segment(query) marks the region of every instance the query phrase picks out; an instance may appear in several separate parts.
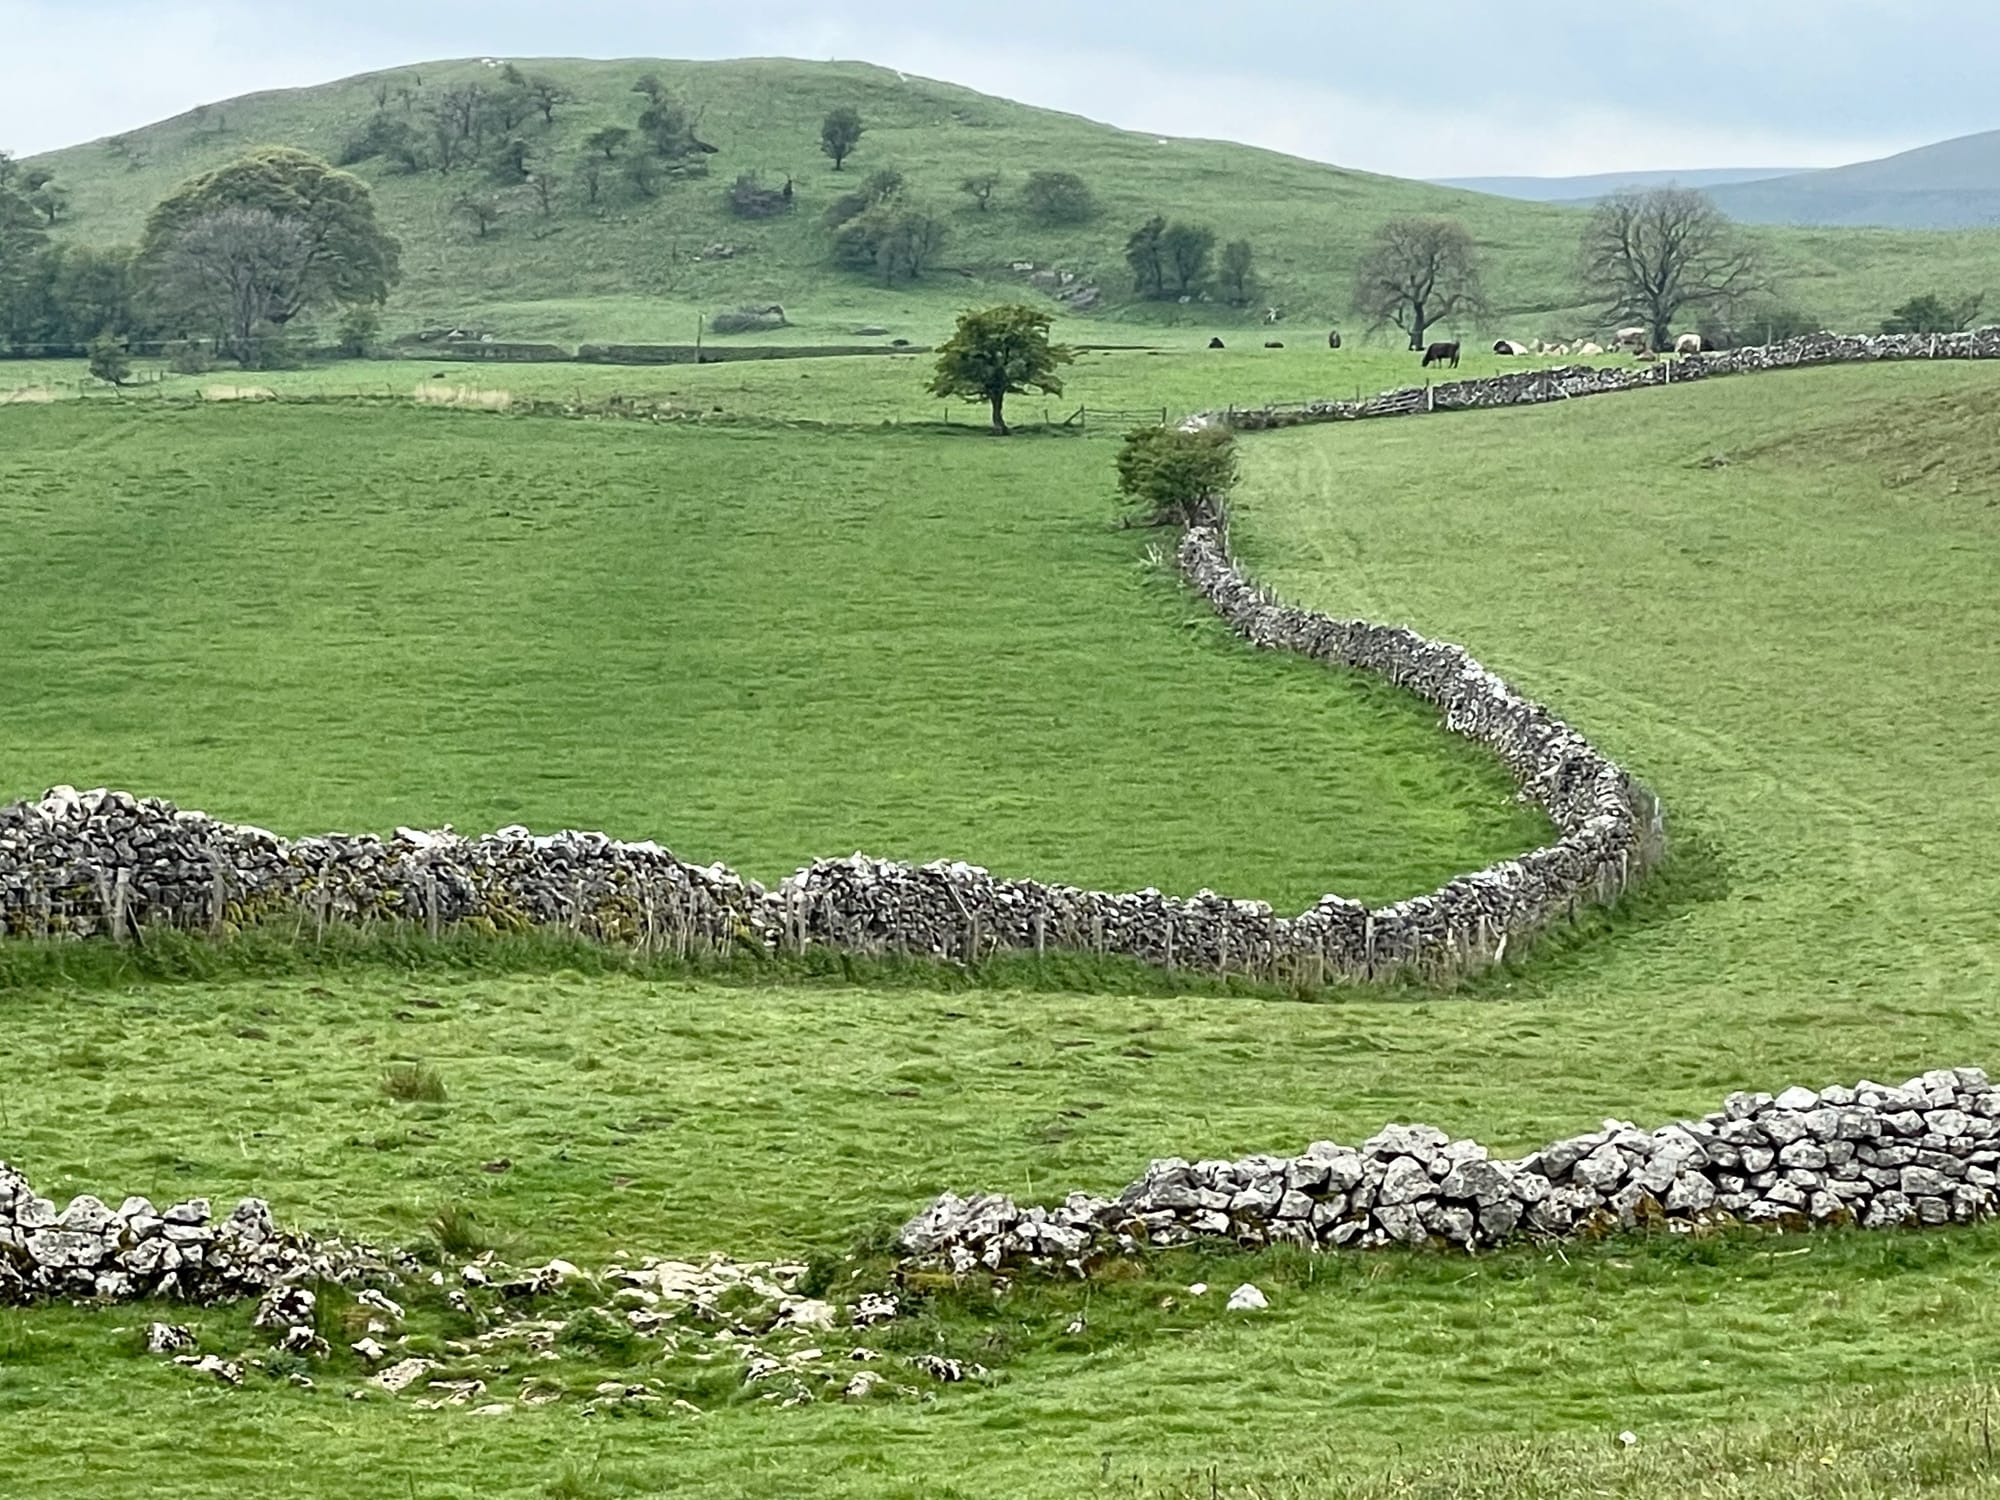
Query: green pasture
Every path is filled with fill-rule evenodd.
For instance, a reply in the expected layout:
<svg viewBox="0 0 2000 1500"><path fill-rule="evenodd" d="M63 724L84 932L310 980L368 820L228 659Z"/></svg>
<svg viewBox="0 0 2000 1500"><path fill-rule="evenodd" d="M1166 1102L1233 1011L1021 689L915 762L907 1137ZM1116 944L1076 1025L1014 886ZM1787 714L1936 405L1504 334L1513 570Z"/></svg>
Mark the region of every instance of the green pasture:
<svg viewBox="0 0 2000 1500"><path fill-rule="evenodd" d="M490 398L573 401L590 407L619 398L710 420L747 419L834 425L938 423L984 427L985 405L940 400L925 391L936 357L923 354L887 354L661 366L626 366L553 362L491 363L450 360L343 360L292 370L177 375L155 361L136 361L133 385L117 390L89 376L84 361L0 361L0 407L71 399L130 404L246 392L295 397L478 402ZM1323 330L1269 330L1284 349L1269 349L1258 330L1228 340L1224 351L1209 350L1206 336L1153 335L1142 348L1084 349L1063 373L1060 396L1019 396L1009 403L1010 421L1028 425L1069 423L1082 407L1081 431L1116 437L1135 421L1179 418L1195 410L1365 396L1434 381L1488 376L1551 363L1632 364L1626 355L1588 361L1502 358L1486 347L1466 350L1458 370L1423 369L1419 355L1378 342L1328 350ZM1103 331L1074 318L1057 322L1055 337L1086 345Z"/></svg>
<svg viewBox="0 0 2000 1500"><path fill-rule="evenodd" d="M40 540L9 569L0 759L17 794L59 782L130 787L289 833L440 825L604 828L774 881L810 858L859 850L910 859L967 858L1001 871L1105 888L1223 889L1301 909L1334 885L1366 900L1395 899L1540 842L1546 828L1485 753L1435 732L1433 712L1370 680L1240 649L1146 552L1152 535L1117 528L1107 443L684 428L357 406L113 408L76 404L0 409L0 523Z"/></svg>
<svg viewBox="0 0 2000 1500"><path fill-rule="evenodd" d="M1506 412L1315 428L1246 439L1236 545L1289 598L1445 635L1550 704L1662 793L1679 849L1672 899L1453 995L1321 1000L991 988L962 992L388 966L182 984L31 983L1 997L0 1146L50 1192L267 1194L283 1219L407 1242L443 1207L468 1208L512 1255L835 1253L878 1236L944 1187L1042 1197L1122 1185L1152 1156L1285 1151L1415 1118L1516 1151L1614 1116L1648 1123L1712 1108L1725 1092L2000 1060L2000 940L1986 836L2000 810L1995 372L1956 365L1801 371ZM0 756L17 791L54 779L132 784L288 830L432 821L600 824L772 874L811 852L958 853L1009 870L1110 883L1211 884L1283 900L1408 889L1537 838L1484 760L1374 688L1238 646L1143 557L1151 536L1109 528L1108 443L848 428L869 387L832 382L787 413L777 365L643 373L741 379L741 404L833 429L584 422L381 406L73 402L0 409L0 519L32 543L5 563ZM909 1334L994 1371L929 1403L778 1411L724 1392L696 1419L582 1420L571 1403L490 1420L343 1398L359 1373L337 1361L317 1390L212 1388L134 1353L135 1312L0 1311L0 1468L23 1495L202 1497L254 1473L267 1493L571 1500L659 1495L1337 1497L1991 1494L1996 1230L1612 1242L1482 1256L1167 1256L1122 1279L938 1296ZM1160 404L1213 405L1306 352L1192 351L1100 367ZM393 1104L381 1075L405 1060L437 1070L443 1103ZM1240 1278L1271 1293L1270 1314L1230 1319L1214 1304Z"/></svg>

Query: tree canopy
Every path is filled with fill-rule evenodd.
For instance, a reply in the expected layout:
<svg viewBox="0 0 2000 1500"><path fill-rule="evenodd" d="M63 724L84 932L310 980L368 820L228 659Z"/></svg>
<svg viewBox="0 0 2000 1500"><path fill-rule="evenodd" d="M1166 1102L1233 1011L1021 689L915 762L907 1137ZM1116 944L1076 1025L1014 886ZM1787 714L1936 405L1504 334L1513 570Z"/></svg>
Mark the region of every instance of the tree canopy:
<svg viewBox="0 0 2000 1500"><path fill-rule="evenodd" d="M1004 419L1005 396L1033 391L1059 396L1064 386L1057 370L1075 359L1073 350L1050 342L1051 316L1023 305L1005 305L961 314L952 338L941 348L929 389L935 396L985 402L990 406L993 433L1005 436L1009 430Z"/></svg>
<svg viewBox="0 0 2000 1500"><path fill-rule="evenodd" d="M830 111L823 120L821 131L821 151L833 161L835 171L841 171L844 161L855 149L864 131L863 122L857 110L850 106L840 106Z"/></svg>
<svg viewBox="0 0 2000 1500"><path fill-rule="evenodd" d="M383 303L400 275L400 245L378 222L370 189L362 180L304 152L288 148L261 149L185 183L155 207L147 221L140 248L142 262L156 267L190 228L224 210L242 209L266 214L296 230L298 252L280 258L291 268L283 278L270 284L265 320L282 327L310 307Z"/></svg>
<svg viewBox="0 0 2000 1500"><path fill-rule="evenodd" d="M1951 333L1963 330L1977 317L1984 303L1983 293L1953 300L1937 293L1926 293L1913 298L1899 306L1883 324L1883 331L1888 334L1925 333Z"/></svg>
<svg viewBox="0 0 2000 1500"><path fill-rule="evenodd" d="M1582 276L1589 291L1601 299L1607 319L1643 324L1650 331L1654 348L1671 349L1677 320L1688 310L1725 313L1751 296L1768 291L1758 252L1704 194L1690 189L1667 188L1618 194L1597 205L1584 232L1581 247Z"/></svg>
<svg viewBox="0 0 2000 1500"><path fill-rule="evenodd" d="M1433 324L1457 317L1481 316L1485 307L1476 249L1470 236L1456 221L1438 218L1408 217L1389 220L1378 230L1356 272L1355 309L1378 328L1393 325L1406 330L1412 350L1424 347L1425 334Z"/></svg>

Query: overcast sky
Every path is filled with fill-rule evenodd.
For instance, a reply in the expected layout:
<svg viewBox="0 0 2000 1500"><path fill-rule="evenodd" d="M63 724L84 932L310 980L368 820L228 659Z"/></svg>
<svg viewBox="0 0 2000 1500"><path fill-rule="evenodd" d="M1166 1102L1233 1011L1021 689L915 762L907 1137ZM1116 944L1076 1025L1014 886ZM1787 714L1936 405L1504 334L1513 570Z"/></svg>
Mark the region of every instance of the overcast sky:
<svg viewBox="0 0 2000 1500"><path fill-rule="evenodd" d="M1667 168L1833 165L2000 125L2000 7L1991 0L1498 0L1289 0L1157 0L1144 4L1017 0L997 6L885 0L844 6L751 0L0 0L0 145L24 154L111 134L245 91L320 82L365 70L460 56L721 57L763 55L866 60L1150 132L1235 139L1391 175L1556 174Z"/></svg>

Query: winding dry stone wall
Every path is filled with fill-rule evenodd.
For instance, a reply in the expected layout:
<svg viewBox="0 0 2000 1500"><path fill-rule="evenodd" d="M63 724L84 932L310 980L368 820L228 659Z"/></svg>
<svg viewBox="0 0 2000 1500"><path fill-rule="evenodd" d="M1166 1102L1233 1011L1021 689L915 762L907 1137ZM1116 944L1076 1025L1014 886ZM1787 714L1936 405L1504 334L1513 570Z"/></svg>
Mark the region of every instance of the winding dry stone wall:
<svg viewBox="0 0 2000 1500"><path fill-rule="evenodd" d="M1235 568L1219 516L1185 531L1177 554L1181 572L1237 632L1258 645L1380 675L1438 707L1445 727L1489 746L1560 831L1556 843L1453 880L1429 894L1376 909L1331 893L1297 916L1214 894L1110 893L1027 880L1005 880L961 861L912 865L860 855L813 863L770 890L722 865L693 865L651 842L628 843L590 832L538 836L516 826L477 838L400 828L392 839L340 834L295 840L119 791L55 788L40 799L0 807L0 934L125 940L151 924L217 932L281 916L321 934L328 924L397 921L498 932L547 926L678 953L774 953L818 947L974 961L997 951L1074 950L1121 955L1168 967L1308 983L1414 975L1435 979L1484 966L1583 904L1614 899L1663 855L1666 835L1658 800L1548 710L1518 694L1459 647L1405 629L1331 618L1277 603Z"/></svg>
<svg viewBox="0 0 2000 1500"><path fill-rule="evenodd" d="M657 845L571 832L542 838L515 827L477 838L400 829L394 839L343 835L293 841L123 793L56 791L0 810L0 933L124 938L153 922L213 931L280 914L313 926L395 920L498 931L561 926L594 938L690 953L799 951L811 947L975 961L994 952L1064 949L1121 955L1164 966L1309 983L1414 975L1433 980L1487 965L1580 906L1613 899L1663 857L1666 831L1657 799L1546 708L1522 697L1459 647L1400 628L1327 617L1276 602L1234 566L1220 517L1189 526L1177 548L1180 571L1238 633L1258 645L1380 675L1438 707L1446 727L1490 747L1559 830L1554 843L1379 909L1330 894L1295 916L1215 894L1111 893L994 875L954 860L917 866L864 856L814 862L769 890L721 865L690 864ZM1753 371L1853 362L2000 358L2000 326L1956 335L1810 336L1779 344L1623 368L1578 366L1443 384L1371 399L1199 417L1250 430L1405 413L1532 404Z"/></svg>
<svg viewBox="0 0 2000 1500"><path fill-rule="evenodd" d="M2000 1158L2000 1094L1977 1067L1929 1072L1895 1087L1863 1080L1854 1086L1731 1094L1719 1112L1647 1131L1620 1120L1514 1160L1494 1160L1485 1146L1426 1125L1390 1125L1356 1147L1317 1141L1296 1157L1254 1156L1235 1161L1156 1160L1114 1199L1074 1192L1061 1205L1022 1207L1003 1195L943 1196L901 1230L901 1248L912 1261L960 1272L1020 1265L1081 1269L1091 1259L1211 1238L1323 1248L1437 1244L1474 1250L1525 1238L1585 1236L1645 1226L1678 1230L1740 1222L1794 1229L1833 1225L1891 1228L1967 1224L1994 1213Z"/></svg>
<svg viewBox="0 0 2000 1500"><path fill-rule="evenodd" d="M1814 334L1771 345L1659 360L1634 366L1580 365L1531 369L1500 376L1407 388L1353 401L1329 400L1258 409L1210 411L1189 419L1195 425L1227 425L1239 431L1261 431L1317 423L1538 404L1738 374L1836 364L1944 359L1957 360L2000 359L2000 325L1958 334L1862 335Z"/></svg>

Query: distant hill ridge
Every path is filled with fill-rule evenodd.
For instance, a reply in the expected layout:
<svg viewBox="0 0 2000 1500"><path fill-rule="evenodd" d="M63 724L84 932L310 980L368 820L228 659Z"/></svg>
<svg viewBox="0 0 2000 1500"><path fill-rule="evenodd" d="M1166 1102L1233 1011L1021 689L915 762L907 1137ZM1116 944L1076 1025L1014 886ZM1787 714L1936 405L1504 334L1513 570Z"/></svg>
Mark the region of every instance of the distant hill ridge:
<svg viewBox="0 0 2000 1500"><path fill-rule="evenodd" d="M1731 217L1748 224L1796 227L1875 227L1926 230L1956 230L2000 226L2000 129L1951 139L1879 159L1826 169L1796 170L1748 168L1602 174L1578 177L1488 177L1441 179L1438 185L1545 204L1581 206L1626 189L1678 185L1702 189Z"/></svg>
<svg viewBox="0 0 2000 1500"><path fill-rule="evenodd" d="M530 167L556 180L548 206L526 185L500 185L483 168L406 171L375 155L352 166L373 185L382 219L403 241L404 280L389 308L385 334L457 326L512 340L568 344L690 342L700 321L740 306L783 308L783 325L743 341L844 344L871 326L916 343L935 341L964 306L1010 298L1111 322L1213 333L1259 326L1275 308L1281 333L1348 325L1353 271L1370 236L1390 216L1433 213L1461 219L1482 247L1494 327L1457 333L1568 337L1603 320L1576 286L1577 212L1339 168L1242 145L1137 133L871 65L768 59L717 61L517 59L514 64L561 95L547 121L537 108L517 123ZM260 145L293 145L333 158L379 114L424 135L428 110L448 91L501 80L496 59L433 62L202 106L148 128L40 156L72 196L58 234L94 244L134 240L149 208L181 181ZM1769 231L1770 256L1786 280L1810 286L1812 311L1833 326L1867 326L1956 261L1992 263L2000 240L1941 243L1923 236L1805 236ZM882 169L902 173L906 195L932 207L947 230L944 246L921 281L892 287L832 264L825 209ZM1154 213L1207 226L1255 248L1254 284L1244 306L1226 306L1212 283L1188 302L1139 300L1123 255L1127 235ZM717 147L707 175L636 190L615 160L592 167L591 135L605 126L634 127L645 102L633 85L649 73L694 109L701 138ZM1038 224L1024 210L1020 188L1033 171L1073 171L1089 184L1098 212L1081 225ZM725 199L740 172L774 189L790 179L795 196L773 217L736 218ZM822 118L841 105L860 112L865 134L842 172L819 151ZM461 211L466 196L496 197L501 217L482 238ZM961 188L967 177L991 172L1001 181L986 209Z"/></svg>

